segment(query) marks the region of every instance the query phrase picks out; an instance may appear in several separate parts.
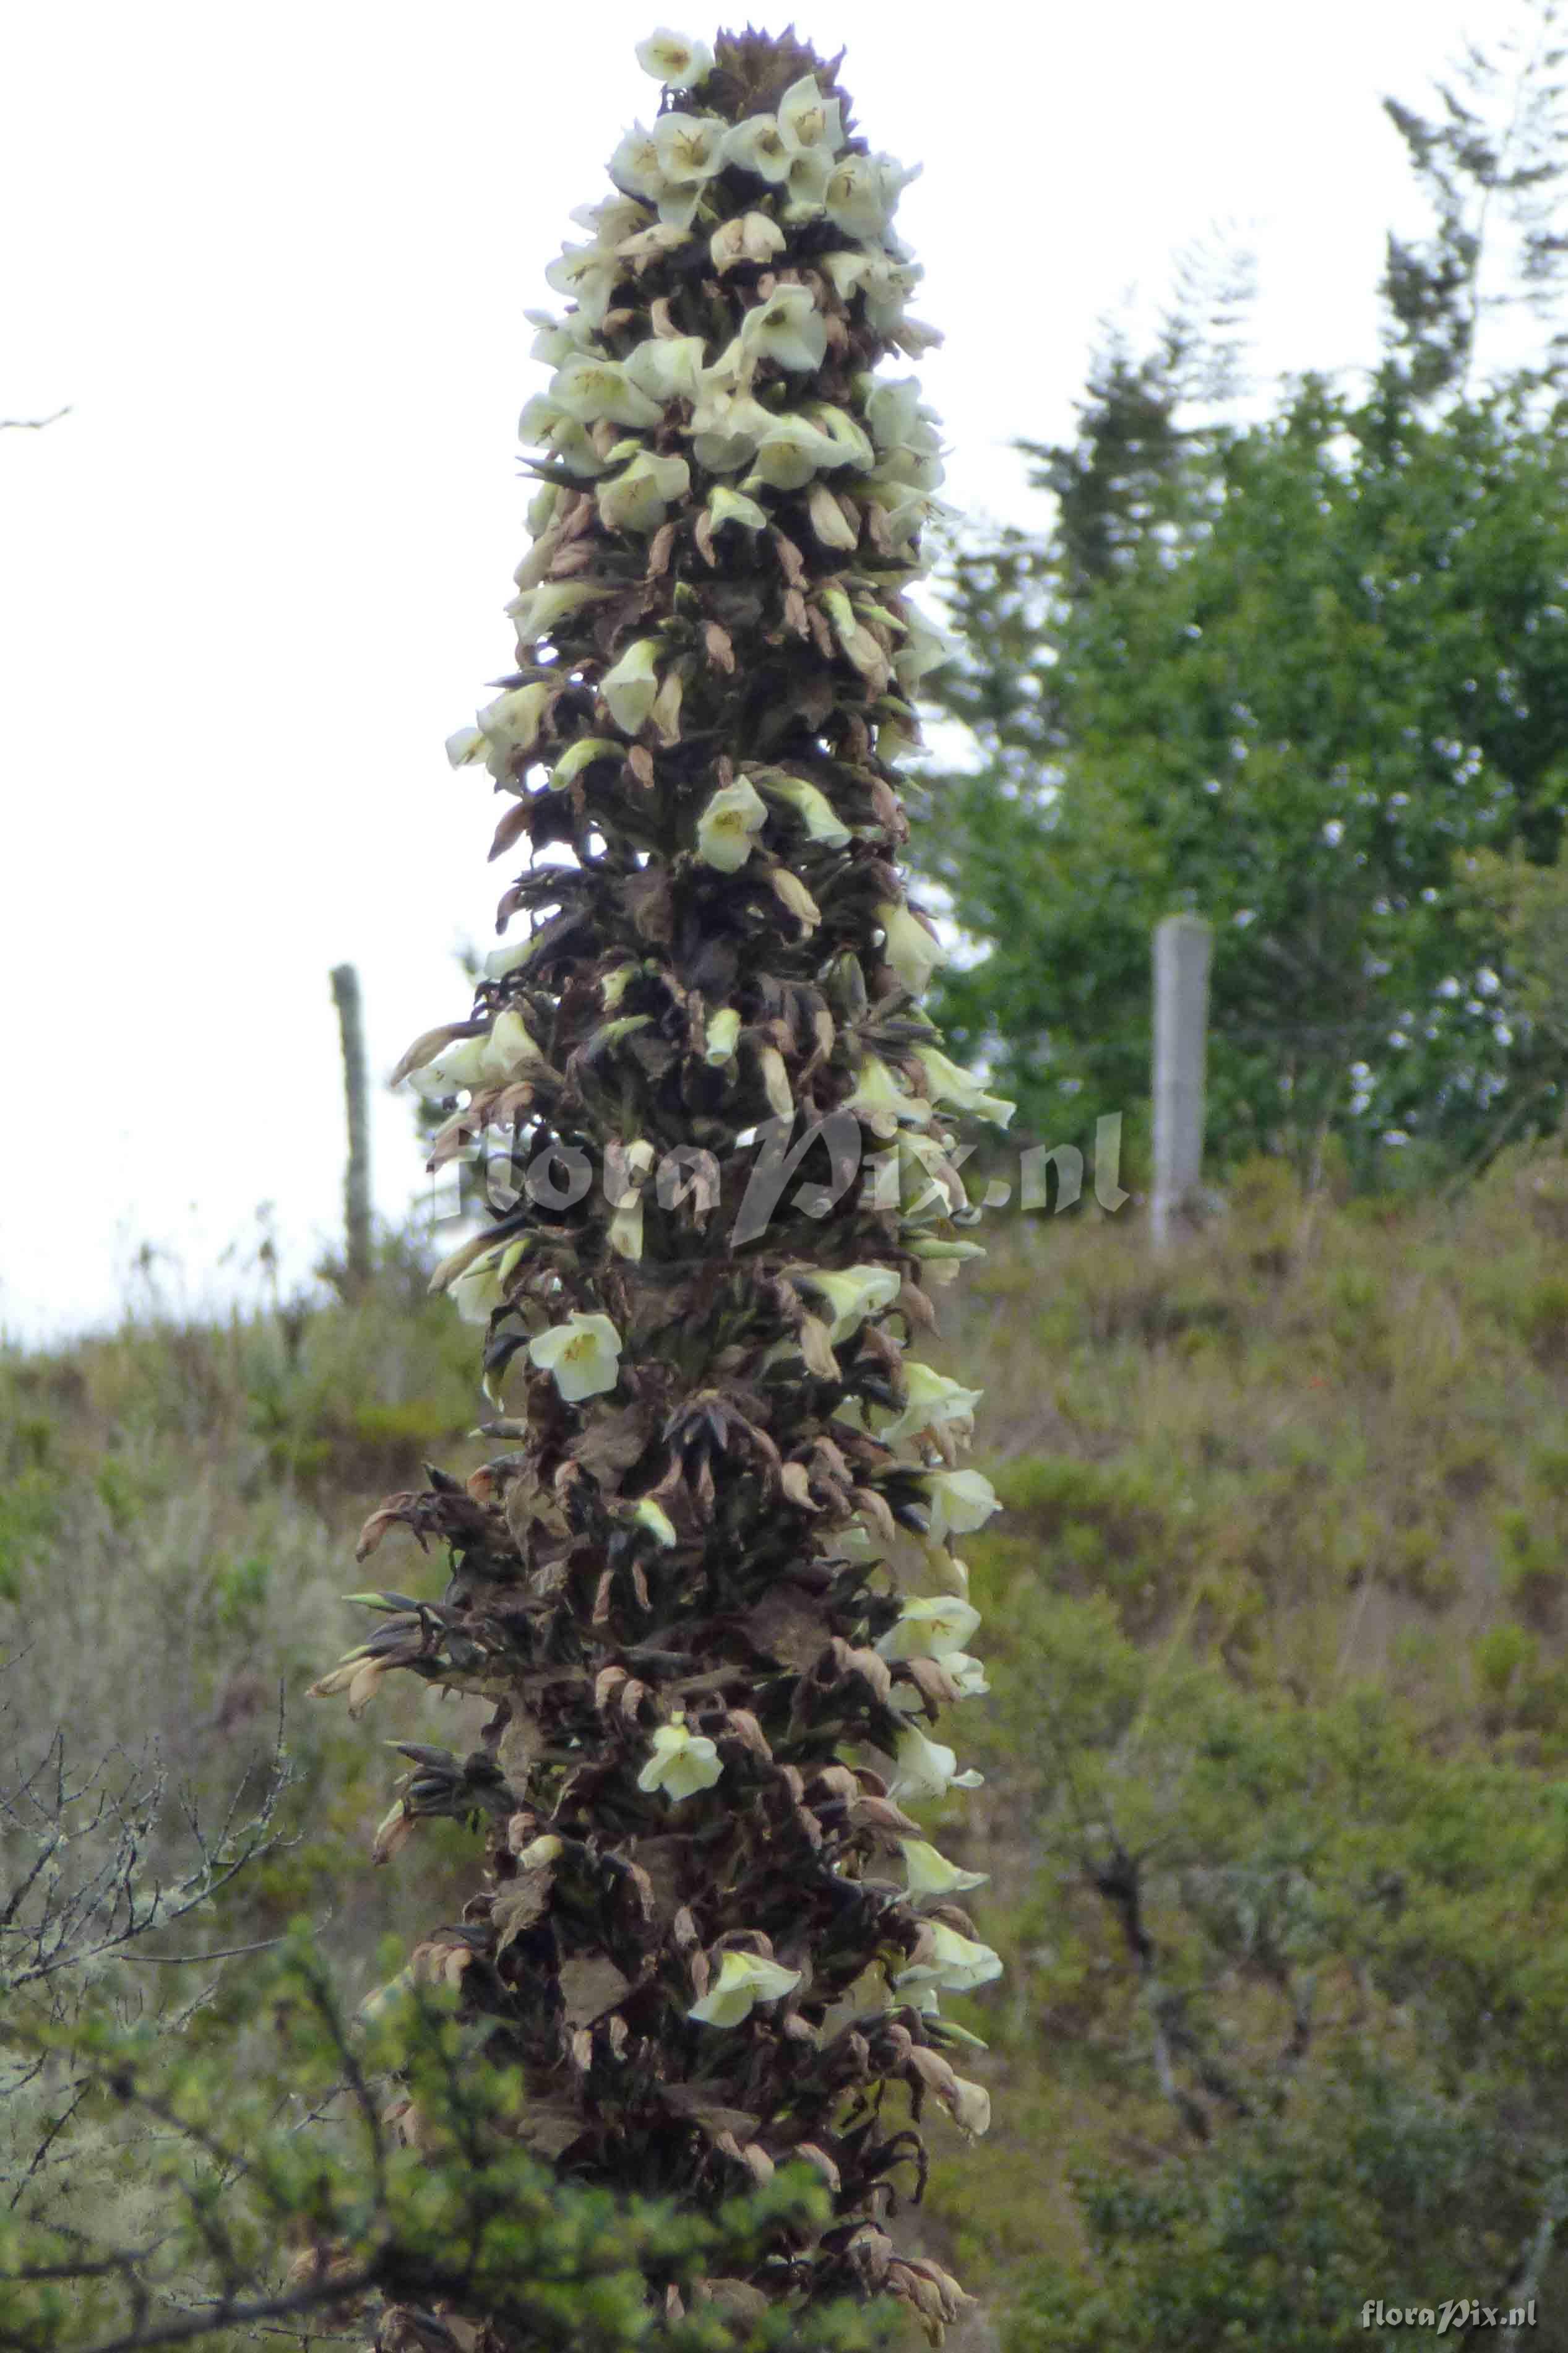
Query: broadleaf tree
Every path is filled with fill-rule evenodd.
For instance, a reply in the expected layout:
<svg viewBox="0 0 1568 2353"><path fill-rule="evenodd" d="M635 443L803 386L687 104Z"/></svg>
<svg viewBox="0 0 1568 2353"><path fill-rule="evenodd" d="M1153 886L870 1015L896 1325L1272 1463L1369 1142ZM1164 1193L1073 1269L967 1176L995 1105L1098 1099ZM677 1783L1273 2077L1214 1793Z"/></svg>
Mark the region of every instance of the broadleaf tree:
<svg viewBox="0 0 1568 2353"><path fill-rule="evenodd" d="M1215 923L1209 1145L1220 1169L1258 1148L1287 1150L1309 1166L1336 1134L1364 1171L1405 1137L1456 1168L1481 1161L1504 1132L1562 1115L1560 1050L1514 1001L1504 939L1457 934L1462 860L1479 850L1555 860L1565 791L1568 481L1556 345L1468 390L1479 322L1505 303L1515 322L1549 303L1563 248L1552 208L1563 170L1551 5L1535 45L1506 104L1483 58L1440 125L1390 104L1437 221L1429 242L1389 240L1384 358L1363 391L1311 374L1285 385L1260 422L1204 411L1192 379L1203 323L1178 307L1158 347L1140 363L1114 346L1092 370L1075 445L1022 444L1033 482L1058 500L1052 530L958 533L943 578L965 653L932 690L969 738L962 759L930 772L943 822L917 835L913 855L980 952L943 976L934 1008L966 1056L988 1055L1033 1129L1057 1142L1091 1133L1096 1117L1147 1106L1151 931L1163 913L1192 908ZM1481 268L1500 230L1510 231L1517 264L1510 290L1481 293ZM1513 118L1489 131L1486 104Z"/></svg>

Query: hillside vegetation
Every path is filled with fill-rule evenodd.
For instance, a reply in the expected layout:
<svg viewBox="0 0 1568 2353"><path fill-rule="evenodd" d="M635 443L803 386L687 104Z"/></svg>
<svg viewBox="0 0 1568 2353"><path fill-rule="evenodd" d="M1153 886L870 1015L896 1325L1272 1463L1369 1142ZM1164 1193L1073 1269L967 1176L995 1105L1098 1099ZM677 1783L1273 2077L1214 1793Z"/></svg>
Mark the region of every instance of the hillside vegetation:
<svg viewBox="0 0 1568 2353"><path fill-rule="evenodd" d="M1157 1263L1133 1210L994 1223L987 1257L942 1295L942 1366L985 1388L976 1453L1008 1508L964 1545L992 1691L944 1721L985 1787L922 1810L945 1854L992 1877L972 1901L1005 1976L947 2007L990 2047L971 2056L996 2120L963 2166L937 2163L912 2229L986 2297L1005 2348L1330 2347L1409 2341L1360 2324L1363 2300L1539 2297L1535 2346L1568 2345L1568 1159L1541 1152L1507 1158L1462 1200L1301 1198L1279 1164L1253 1163L1208 1236ZM362 1634L353 1536L383 1493L480 1461L471 1334L425 1292L419 1252L399 1245L361 1300L195 1327L145 1317L67 1349L0 1357L0 1606L7 1753L31 1761L59 1729L79 1765L156 1743L211 1820L272 1749L281 1687L293 1779L279 1811L294 1841L242 1873L185 1940L196 1951L273 1936L305 1909L355 2000L377 1980L381 1936L412 1935L461 1895L468 1833L433 1822L384 1870L368 1853L400 1763L379 1743L401 1737L471 1747L483 1708L386 1684L360 1725L303 1689ZM387 1548L375 1582L438 1594L442 1564ZM146 1843L149 1870L174 1869L190 1836L171 1799ZM220 1986L191 2031L232 2028ZM7 1882L24 1852L16 1824L5 1827Z"/></svg>

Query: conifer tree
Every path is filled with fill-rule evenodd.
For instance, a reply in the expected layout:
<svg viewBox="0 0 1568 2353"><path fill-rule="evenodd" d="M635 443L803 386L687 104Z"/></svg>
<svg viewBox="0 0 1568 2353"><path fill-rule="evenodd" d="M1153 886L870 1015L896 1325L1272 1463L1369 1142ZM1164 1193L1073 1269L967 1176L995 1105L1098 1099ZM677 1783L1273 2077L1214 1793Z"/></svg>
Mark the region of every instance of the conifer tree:
<svg viewBox="0 0 1568 2353"><path fill-rule="evenodd" d="M942 1858L906 1808L977 1781L934 1733L942 1708L985 1689L955 1539L995 1508L984 1477L959 1464L979 1395L919 1360L934 1283L975 1252L951 1118L1010 1113L944 1058L919 999L943 951L895 862L908 833L895 763L920 741L913 695L945 649L910 596L941 470L938 429L914 377L884 369L938 340L905 311L921 272L890 225L908 173L858 135L837 68L793 37L744 32L705 44L659 30L637 50L662 97L610 158L611 188L546 275L567 310L533 317L550 385L523 409L533 541L516 575L517 667L447 750L455 766L486 768L505 802L491 856L528 844L469 1014L417 1039L398 1071L450 1109L432 1159L486 1150L491 1219L436 1276L479 1324L495 1460L386 1502L365 1526L361 1558L397 1525L451 1552L442 1599L367 1593L380 1628L313 1689L361 1710L393 1669L495 1703L479 1746L465 1758L423 1745L375 1846L384 1862L433 1814L485 1824L483 1888L414 1952L409 1977L456 1985L479 2052L520 2073L520 2134L567 2179L679 2198L699 2213L804 2158L830 2187L834 2217L819 2232L784 2228L747 2279L723 2284L732 2310L892 2295L917 2310L933 2344L968 2299L936 2263L899 2256L882 2221L927 2173L921 2112L932 2095L966 2136L986 2129L988 2094L954 2067L977 2038L942 2015L941 1994L984 1985L1002 1966L958 1900L981 1879ZM911 2125L884 2120L885 2094L903 2084Z"/></svg>

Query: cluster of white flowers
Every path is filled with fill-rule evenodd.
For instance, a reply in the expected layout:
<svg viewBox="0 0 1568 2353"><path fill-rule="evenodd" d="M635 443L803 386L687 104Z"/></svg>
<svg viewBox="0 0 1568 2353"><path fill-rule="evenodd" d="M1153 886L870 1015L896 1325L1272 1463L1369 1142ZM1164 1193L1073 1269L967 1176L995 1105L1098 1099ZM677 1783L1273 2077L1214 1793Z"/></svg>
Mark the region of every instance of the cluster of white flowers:
<svg viewBox="0 0 1568 2353"><path fill-rule="evenodd" d="M823 364L828 329L809 286L786 282L752 305L727 346L712 350L701 336L657 332L618 360L602 340L617 286L658 259L702 237L718 277L745 262L764 266L784 250L789 228L824 221L847 240L818 262L842 301L858 293L872 330L911 353L937 340L904 310L921 273L892 231L899 195L917 173L889 156L847 153L840 102L805 74L769 112L731 124L700 103L713 56L705 44L662 27L637 47L645 69L691 103L627 130L608 163L616 195L571 216L589 237L566 246L545 273L550 286L574 306L563 316L531 311L534 356L554 371L547 390L526 404L519 434L550 468L593 484L605 528L650 537L690 489L690 466L741 481L715 483L706 500L709 526L759 531L769 522L765 494L811 490L811 524L823 544L849 553L859 542L859 515L836 491L879 509L889 545L905 544L930 515L942 475L938 428L915 380L855 380L866 423L821 402L782 406L755 394L760 364L804 377ZM603 589L541 590L560 491L548 480L528 516L537 544L517 574L520 654L548 636L551 624ZM900 649L895 670L906 693L945 649L933 631L917 631ZM713 182L729 170L756 182L753 203L739 216L710 197ZM646 441L675 405L690 456L655 452ZM482 712L478 729L453 739L452 758L490 758L494 736ZM870 644L855 616L847 616L846 650Z"/></svg>
<svg viewBox="0 0 1568 2353"><path fill-rule="evenodd" d="M452 765L483 764L502 787L518 792L554 736L549 714L569 681L540 675L539 653L565 622L614 592L602 577L572 576L588 490L602 531L651 542L675 509L699 502L694 536L710 564L721 533L764 534L784 500L799 501L820 549L852 557L866 536L881 575L915 576L922 566L912 543L933 512L943 474L939 427L915 377L854 373L838 406L814 381L845 331L824 284L882 341L912 357L937 339L905 311L921 273L893 231L894 211L912 173L889 156L848 152L840 103L806 73L766 112L732 123L700 102L715 58L705 44L661 26L638 47L639 62L682 103L627 130L608 163L614 195L571 216L586 238L566 246L545 275L568 311L528 313L550 385L524 406L519 430L544 482L528 512L534 543L517 571L510 607L525 681L505 690L447 743ZM893 1801L928 1802L982 1781L920 1725L929 1690L964 1698L988 1690L982 1663L964 1648L981 1622L949 1540L982 1526L998 1500L982 1474L954 1467L981 1393L905 1357L896 1405L847 1400L838 1416L889 1445L912 1444L930 1510L924 1552L938 1594L909 1598L875 1650L898 1671L891 1703L902 1720L887 1787ZM967 1206L942 1106L1006 1124L1015 1106L987 1092L931 1043L894 1066L863 1050L848 1108L923 1191L903 1220L925 1282L943 1281L979 1249L940 1229ZM763 836L780 821L808 843L843 849L852 835L817 784L752 762L711 790L695 822L694 858L720 874L758 870L807 932L820 918L810 891ZM952 650L938 630L865 575L840 570L808 586L816 630L899 709ZM655 622L596 681L595 728L554 757L548 786L567 791L597 759L617 760L648 726L677 741L685 668ZM668 300L652 304L653 330L627 351L626 297L642 274L689 247L698 279L771 269L796 228L827 227L806 277L763 278L728 338L680 332ZM832 1351L899 1303L903 1278L885 1266L786 1269L804 1309L792 1345L818 1374L837 1369ZM506 1092L543 1059L517 1010L506 1009L480 1035L411 1050L410 1075L432 1097ZM616 1389L625 1341L605 1315L576 1313L531 1337L527 1356L571 1404ZM679 1806L721 1780L717 1746L677 1713L655 1730L637 1787ZM691 2019L727 2028L793 1991L802 1974L750 1952L727 1951ZM893 1980L900 2000L934 2013L938 1990L985 1984L1003 1966L992 1949L931 1921L928 1957ZM482 1323L501 1302L528 1242L479 1239L437 1271L464 1314ZM910 907L889 900L876 906L885 961L912 999L921 997L947 951ZM716 1067L753 1053L770 1106L783 1117L795 1112L784 1057L724 1006L707 1014L704 1055ZM920 1839L902 1840L910 1902L939 1901L982 1883ZM637 1183L619 1197L609 1241L623 1259L642 1255L642 1189ZM960 2081L952 2112L966 2130L985 2129L985 2093ZM644 1498L633 1514L662 1547L679 1540L662 1507ZM837 1545L845 1558L881 1558L878 1537L858 1525ZM896 716L879 722L877 751L890 761L908 748ZM527 944L489 959L487 978L502 978ZM614 975L603 984L606 1013L620 1000Z"/></svg>

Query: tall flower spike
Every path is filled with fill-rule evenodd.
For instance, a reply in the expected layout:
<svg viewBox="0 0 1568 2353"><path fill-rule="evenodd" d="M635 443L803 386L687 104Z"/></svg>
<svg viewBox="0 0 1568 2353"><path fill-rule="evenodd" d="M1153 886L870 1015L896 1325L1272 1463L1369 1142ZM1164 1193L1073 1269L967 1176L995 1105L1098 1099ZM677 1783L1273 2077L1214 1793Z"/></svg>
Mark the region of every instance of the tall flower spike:
<svg viewBox="0 0 1568 2353"><path fill-rule="evenodd" d="M1001 1968L952 1900L984 1878L944 1862L900 1809L978 1784L941 1733L941 1705L985 1690L955 1537L996 1508L985 1479L956 1465L979 1394L912 1359L934 1283L973 1250L952 1120L1005 1112L950 1063L917 1004L944 949L907 898L897 860L907 833L894 761L920 742L911 695L944 649L913 599L941 438L903 356L932 339L903 310L918 276L891 226L906 172L859 137L837 69L791 35L696 37L659 26L637 53L664 90L651 127L632 126L547 280L566 308L530 314L547 384L523 407L533 541L514 575L517 666L448 751L504 795L493 855L521 848L470 1013L426 1032L399 1066L449 1111L434 1155L478 1157L493 1225L444 1260L437 1281L484 1330L482 1385L505 1419L506 1451L468 1478L393 1498L366 1525L363 1552L396 1526L448 1547L452 1575L438 1607L413 1606L317 1688L358 1706L394 1667L499 1702L479 1739L491 1773L484 1889L466 1909L460 2018L525 2087L520 2126L577 2179L713 2211L807 2145L835 2189L826 2225L772 2224L748 2281L770 2301L894 2295L914 2304L934 2343L967 2299L943 2272L899 2260L880 2221L919 2135L867 2130L890 2083L939 2092L965 2132L984 2129L989 2097L941 2062L945 2046L984 2042L940 2011Z"/></svg>

